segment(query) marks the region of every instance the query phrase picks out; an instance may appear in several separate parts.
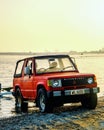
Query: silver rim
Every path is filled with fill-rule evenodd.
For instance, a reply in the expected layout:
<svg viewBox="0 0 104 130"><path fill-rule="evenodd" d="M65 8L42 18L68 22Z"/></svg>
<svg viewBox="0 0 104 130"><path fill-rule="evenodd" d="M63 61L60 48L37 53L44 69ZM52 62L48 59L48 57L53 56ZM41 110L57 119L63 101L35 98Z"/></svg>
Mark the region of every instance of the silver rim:
<svg viewBox="0 0 104 130"><path fill-rule="evenodd" d="M45 97L42 93L40 96L40 103L41 111L44 112L45 108Z"/></svg>
<svg viewBox="0 0 104 130"><path fill-rule="evenodd" d="M18 97L17 102L17 107L20 108L21 108L21 99L22 98Z"/></svg>

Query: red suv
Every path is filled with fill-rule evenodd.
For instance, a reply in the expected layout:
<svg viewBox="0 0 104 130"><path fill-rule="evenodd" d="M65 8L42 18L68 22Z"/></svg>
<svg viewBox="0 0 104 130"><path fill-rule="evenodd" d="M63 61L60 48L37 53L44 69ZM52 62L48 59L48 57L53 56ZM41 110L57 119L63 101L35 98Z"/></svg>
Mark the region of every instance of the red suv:
<svg viewBox="0 0 104 130"><path fill-rule="evenodd" d="M28 110L28 101L32 101L35 102L37 107L39 107L40 111L43 112L52 112L53 108L58 106L62 106L65 103L77 102L81 102L82 106L86 107L87 108L93 109L96 107L97 103L97 94L99 91L99 87L97 87L96 76L93 74L79 73L75 63L73 62L72 58L68 55L44 55L42 56L36 56L27 58L17 61L14 75L13 84L13 94L15 98L15 107L17 112L24 112Z"/></svg>

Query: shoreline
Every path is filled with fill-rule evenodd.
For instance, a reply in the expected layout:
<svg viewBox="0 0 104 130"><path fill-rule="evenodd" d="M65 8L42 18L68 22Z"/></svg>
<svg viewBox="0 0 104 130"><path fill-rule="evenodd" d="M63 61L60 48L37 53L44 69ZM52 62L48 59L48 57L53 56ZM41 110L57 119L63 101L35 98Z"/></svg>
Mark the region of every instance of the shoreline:
<svg viewBox="0 0 104 130"><path fill-rule="evenodd" d="M43 54L41 55L46 54L56 54L54 53L59 54L64 54L77 55L83 55L81 56L86 55L104 55L104 52L97 52L99 51L92 52L94 51L90 52L72 52L74 51L70 52L71 51L67 52L57 52L54 51L50 52L0 52L0 55L34 55Z"/></svg>

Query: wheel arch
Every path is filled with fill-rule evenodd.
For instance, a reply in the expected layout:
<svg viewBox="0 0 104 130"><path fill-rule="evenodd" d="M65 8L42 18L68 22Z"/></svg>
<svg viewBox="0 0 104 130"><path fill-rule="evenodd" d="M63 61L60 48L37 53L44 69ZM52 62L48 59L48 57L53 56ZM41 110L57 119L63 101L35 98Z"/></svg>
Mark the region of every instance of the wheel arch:
<svg viewBox="0 0 104 130"><path fill-rule="evenodd" d="M17 89L20 89L21 90L19 85L16 85L14 91L16 92Z"/></svg>
<svg viewBox="0 0 104 130"><path fill-rule="evenodd" d="M43 84L39 84L37 87L37 93L39 89L42 88L46 91L45 86Z"/></svg>
<svg viewBox="0 0 104 130"><path fill-rule="evenodd" d="M39 84L37 87L37 91L36 96L37 94L36 99L38 97L38 93L39 89L43 88L46 92L45 86L43 84Z"/></svg>
<svg viewBox="0 0 104 130"><path fill-rule="evenodd" d="M17 84L14 88L14 96L16 96L16 90L19 89L21 91L19 84L18 86ZM21 92L21 94L22 94L22 93Z"/></svg>

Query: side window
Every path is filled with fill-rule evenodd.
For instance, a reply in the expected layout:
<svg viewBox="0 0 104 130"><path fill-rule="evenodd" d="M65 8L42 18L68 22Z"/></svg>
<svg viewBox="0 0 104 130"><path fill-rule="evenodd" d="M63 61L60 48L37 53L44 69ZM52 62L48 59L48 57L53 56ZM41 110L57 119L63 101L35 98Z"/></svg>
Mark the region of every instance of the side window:
<svg viewBox="0 0 104 130"><path fill-rule="evenodd" d="M15 74L18 78L19 77L22 75L22 70L24 62L25 61L20 61L19 63L18 61L17 68Z"/></svg>
<svg viewBox="0 0 104 130"><path fill-rule="evenodd" d="M34 61L31 60L27 61L26 67L28 67L30 72L30 75L34 74L33 73L33 62Z"/></svg>

